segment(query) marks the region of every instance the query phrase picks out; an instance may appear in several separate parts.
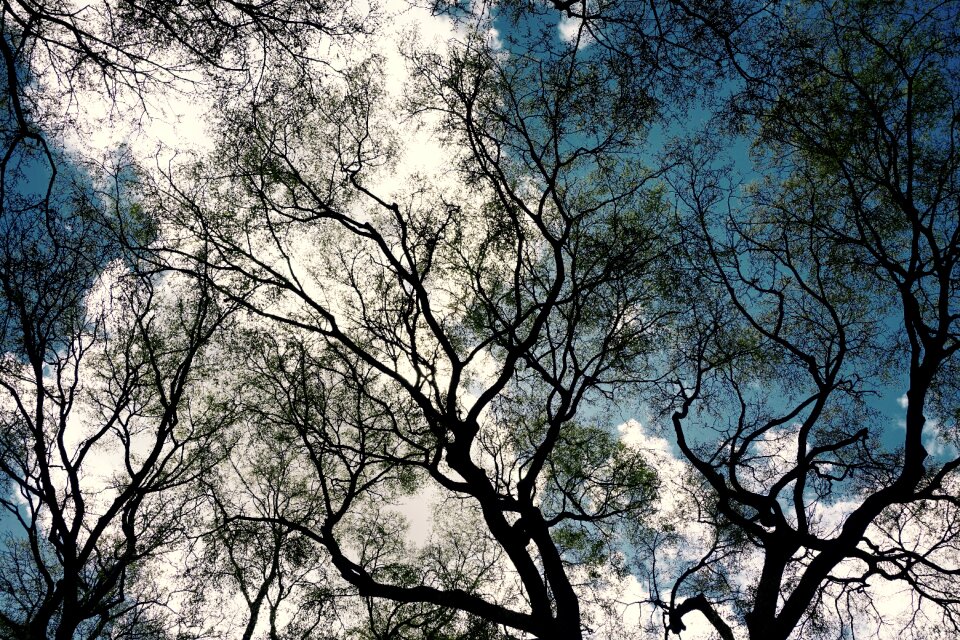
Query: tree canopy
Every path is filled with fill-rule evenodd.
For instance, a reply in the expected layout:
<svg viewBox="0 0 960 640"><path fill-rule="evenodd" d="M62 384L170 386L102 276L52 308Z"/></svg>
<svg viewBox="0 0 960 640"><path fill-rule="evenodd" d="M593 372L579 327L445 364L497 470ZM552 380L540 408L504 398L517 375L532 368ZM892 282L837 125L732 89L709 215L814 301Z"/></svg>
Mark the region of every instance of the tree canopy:
<svg viewBox="0 0 960 640"><path fill-rule="evenodd" d="M35 3L18 0L3 5L0 191L0 475L0 638L839 638L949 638L960 632L960 375L960 3L883 0L575 2L160 2ZM179 134L156 134L159 122L200 108L205 134L182 118Z"/></svg>

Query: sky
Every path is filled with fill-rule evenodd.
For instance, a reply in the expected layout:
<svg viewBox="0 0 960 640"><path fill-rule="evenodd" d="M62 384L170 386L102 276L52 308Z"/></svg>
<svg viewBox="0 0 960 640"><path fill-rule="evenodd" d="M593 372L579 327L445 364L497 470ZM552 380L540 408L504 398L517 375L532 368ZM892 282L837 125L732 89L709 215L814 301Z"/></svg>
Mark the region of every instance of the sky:
<svg viewBox="0 0 960 640"><path fill-rule="evenodd" d="M66 136L64 144L67 153L78 153L104 160L122 146L146 166L164 167L171 163L188 162L191 153L202 154L211 151L213 144L205 115L216 107L206 99L185 89L153 97L145 116L133 100L116 107L94 92L83 97L80 118L85 124ZM385 58L389 91L400 99L409 73L398 51L409 30L415 29L440 50L448 41L459 37L458 28L449 18L430 15L421 9L410 9L400 0L391 0L385 7L394 17L385 21L374 45ZM403 134L404 146L395 170L382 177L376 188L387 194L405 189L414 175L434 176L436 180L442 180L450 161L450 153L429 126L412 127L409 122L398 122L394 124ZM610 425L627 445L649 452L663 469L671 470L665 475L676 479L682 475L675 445L654 425L641 423L642 416L627 417L621 424ZM429 495L416 495L397 506L411 520L410 541L415 543L429 536L432 504ZM904 389L892 387L873 402L887 419L886 432L890 443L895 442L902 428L905 405ZM641 616L640 608L628 604L645 596L645 589L634 577L628 576L619 583L624 619L632 623ZM31 163L24 167L27 178L19 187L22 195L35 195L42 190L46 173L42 163ZM878 585L872 588L882 590L889 614L909 612L910 602L896 587ZM555 30L558 40L568 42L575 38L579 24L565 17L558 20ZM691 640L708 637L707 625L701 617L680 638ZM732 149L735 162L750 176L746 145ZM950 453L949 445L931 440L928 448L934 455ZM664 491L662 508L667 511L676 508L674 493ZM495 43L500 36L495 20L488 36ZM9 523L0 516L0 531L9 530ZM101 460L104 467L97 472L107 474L110 460ZM702 533L692 528L688 533L692 540ZM895 626L881 638L895 638ZM71 175L71 171L61 171L61 179ZM835 509L841 511L850 505L838 504ZM135 119L140 126L130 128Z"/></svg>

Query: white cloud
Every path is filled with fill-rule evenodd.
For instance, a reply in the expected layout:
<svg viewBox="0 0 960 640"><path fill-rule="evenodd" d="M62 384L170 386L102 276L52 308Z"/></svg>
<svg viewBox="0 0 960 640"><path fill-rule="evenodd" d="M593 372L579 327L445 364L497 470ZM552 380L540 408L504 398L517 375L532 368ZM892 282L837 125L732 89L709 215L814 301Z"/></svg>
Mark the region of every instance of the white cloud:
<svg viewBox="0 0 960 640"><path fill-rule="evenodd" d="M588 29L584 27L584 23L583 19L577 16L572 16L565 13L561 17L557 25L558 36L561 41L567 44L575 44L579 49L590 45L595 40ZM585 11L588 4L594 4L585 2L579 3L578 11ZM596 27L592 23L591 28Z"/></svg>
<svg viewBox="0 0 960 640"><path fill-rule="evenodd" d="M557 25L560 39L566 43L571 44L577 40L578 36L582 39L586 36L586 32L581 32L583 22L580 18L563 15Z"/></svg>

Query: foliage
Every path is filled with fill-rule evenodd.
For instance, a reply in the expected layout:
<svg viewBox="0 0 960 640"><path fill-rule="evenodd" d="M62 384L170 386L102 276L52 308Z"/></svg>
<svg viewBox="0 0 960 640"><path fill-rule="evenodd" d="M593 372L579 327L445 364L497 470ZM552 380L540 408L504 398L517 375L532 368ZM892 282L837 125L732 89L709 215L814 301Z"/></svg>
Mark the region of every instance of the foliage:
<svg viewBox="0 0 960 640"><path fill-rule="evenodd" d="M957 135L960 7L954 2L821 0L798 2L440 2L404 7L447 35L406 32L394 51L381 46L405 12L359 3L120 2L73 8L55 3L6 2L0 15L5 76L0 171L0 345L0 470L15 492L0 499L14 525L0 556L0 635L5 637L564 638L681 634L698 619L721 638L853 637L870 628L915 636L958 631L957 449L960 249ZM151 163L125 147L104 164L61 150L61 134L84 114L76 105L91 89L150 118L153 99L184 89L214 97L219 111L209 117L212 151ZM912 616L888 621L878 593L901 584L913 600ZM624 606L641 610L642 625L621 630ZM902 394L904 427L895 428L891 400Z"/></svg>

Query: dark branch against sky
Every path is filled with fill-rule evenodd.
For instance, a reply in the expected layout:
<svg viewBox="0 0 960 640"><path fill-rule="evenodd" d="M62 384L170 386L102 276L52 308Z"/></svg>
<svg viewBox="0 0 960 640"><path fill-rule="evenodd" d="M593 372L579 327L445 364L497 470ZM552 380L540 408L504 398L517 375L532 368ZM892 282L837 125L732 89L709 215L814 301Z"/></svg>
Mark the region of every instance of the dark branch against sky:
<svg viewBox="0 0 960 640"><path fill-rule="evenodd" d="M0 430L4 546L0 554L0 637L647 638L704 632L722 638L952 637L958 627L957 422L960 415L960 151L960 14L957 3L728 1L431 3L99 2L84 6L4 2L0 262L3 307ZM141 143L163 101L214 105L205 118L206 138L146 149ZM86 95L113 106L103 119L129 137L122 148L99 151L105 135L87 120ZM424 539L412 539L400 505L412 505L428 524Z"/></svg>

